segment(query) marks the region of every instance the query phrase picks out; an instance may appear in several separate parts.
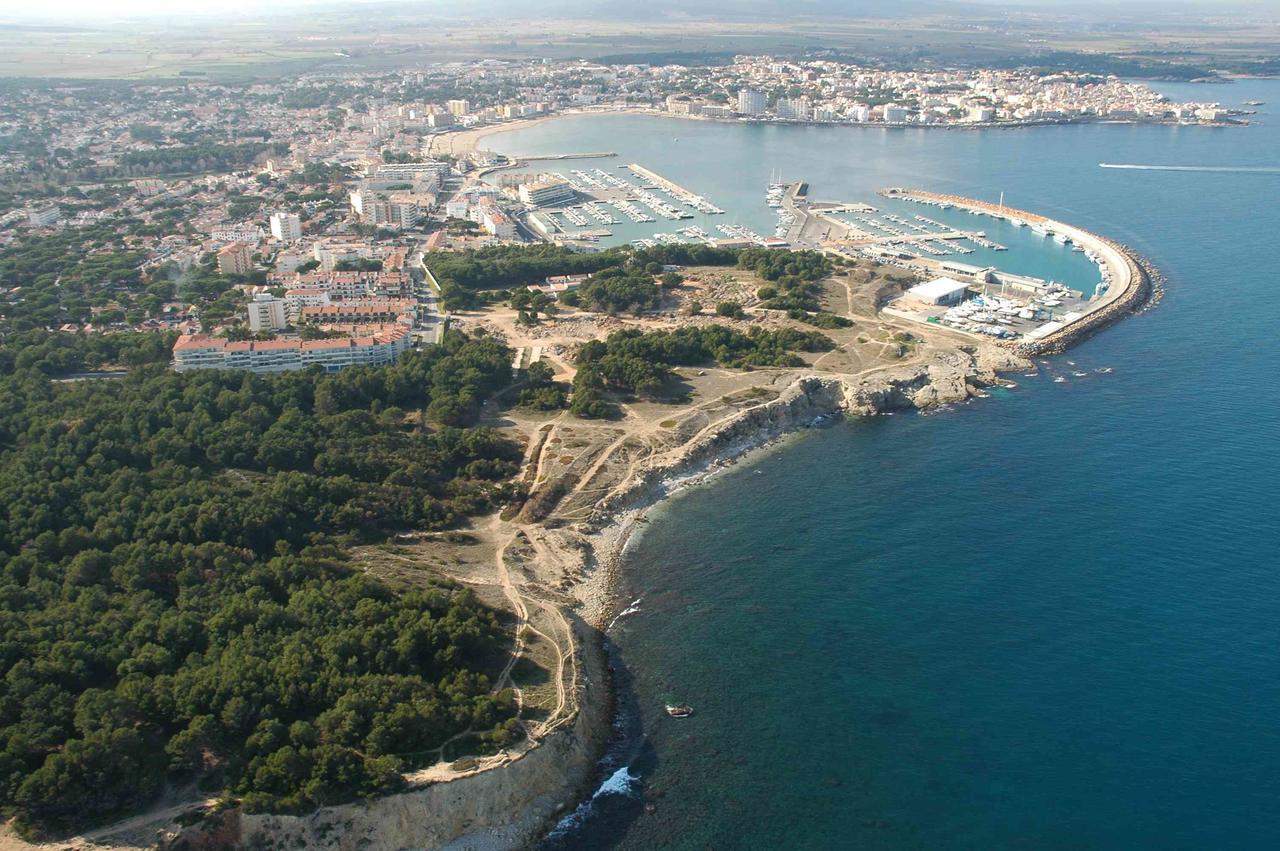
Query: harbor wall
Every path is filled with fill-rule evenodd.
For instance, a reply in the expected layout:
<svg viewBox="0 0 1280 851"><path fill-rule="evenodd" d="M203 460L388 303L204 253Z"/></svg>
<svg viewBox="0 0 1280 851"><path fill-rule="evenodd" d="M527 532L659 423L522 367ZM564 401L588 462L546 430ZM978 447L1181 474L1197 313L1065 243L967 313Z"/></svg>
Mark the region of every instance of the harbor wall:
<svg viewBox="0 0 1280 851"><path fill-rule="evenodd" d="M884 196L944 203L963 209L975 210L1011 221L1020 221L1049 228L1096 252L1104 261L1113 281L1105 295L1087 312L1038 339L1001 343L1025 355L1035 355L1060 353L1078 341L1142 306L1151 298L1161 278L1152 265L1126 246L1092 232L1033 213L966 197L920 190L903 189L882 191Z"/></svg>

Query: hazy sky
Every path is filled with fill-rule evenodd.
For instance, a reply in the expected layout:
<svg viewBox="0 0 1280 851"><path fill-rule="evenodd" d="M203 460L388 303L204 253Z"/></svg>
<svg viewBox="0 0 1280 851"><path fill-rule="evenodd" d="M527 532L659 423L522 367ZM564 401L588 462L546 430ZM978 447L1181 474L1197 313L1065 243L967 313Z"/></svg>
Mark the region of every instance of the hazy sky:
<svg viewBox="0 0 1280 851"><path fill-rule="evenodd" d="M256 17L272 11L287 11L291 8L319 5L350 5L388 0L263 0L46 0L42 2L27 0L0 0L0 20L57 18L64 20L163 15L178 15L196 13L248 14ZM1117 3L1110 0L959 0L964 3L1021 8L1032 6L1054 6L1095 10L1099 8L1123 9L1161 6L1168 10L1176 8L1221 9L1232 7L1280 10L1280 0L1179 0L1175 3L1158 3L1154 0L1121 0ZM420 5L468 8L466 0L393 0L397 2L416 2ZM732 9L734 0L726 0L724 8ZM501 6L501 2L489 2L490 6Z"/></svg>

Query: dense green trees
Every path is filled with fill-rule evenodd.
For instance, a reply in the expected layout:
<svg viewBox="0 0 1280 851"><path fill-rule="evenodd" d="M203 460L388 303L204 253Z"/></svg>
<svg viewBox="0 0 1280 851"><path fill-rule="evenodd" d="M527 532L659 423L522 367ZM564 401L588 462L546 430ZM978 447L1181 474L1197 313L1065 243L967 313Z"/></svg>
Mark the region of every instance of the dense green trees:
<svg viewBox="0 0 1280 851"><path fill-rule="evenodd" d="M656 264L656 271L649 273L648 283L653 284L652 276L661 272L663 265L731 265L737 261L738 252L704 245L662 245L647 249L616 248L596 253L579 253L560 246L541 244L529 246L495 246L461 252L434 252L426 255L425 262L440 283L445 307L452 310L475 308L481 304L478 291L504 289L542 282L547 276L615 271L628 277L646 271ZM606 294L606 301L623 305L615 309L626 309L639 301L620 301L611 294ZM641 295L633 291L627 296Z"/></svg>
<svg viewBox="0 0 1280 851"><path fill-rule="evenodd" d="M603 341L589 341L579 349L570 410L576 415L589 418L610 416L613 409L603 395L606 390L621 390L652 399L659 394L673 367L713 363L732 368L800 366L804 363L795 351L818 352L830 350L834 345L826 335L789 328L770 329L752 328L745 334L723 325L709 325L665 331L646 332L633 328L615 332Z"/></svg>
<svg viewBox="0 0 1280 851"><path fill-rule="evenodd" d="M201 776L207 789L225 788L255 809L296 810L397 788L403 768L428 761L447 738L465 732L488 746L502 746L518 733L510 694L493 694L485 675L506 644L499 623L468 591L428 585L401 593L345 565L341 545L407 528L438 528L512 498L519 451L491 429L429 427L407 410L423 408L459 425L469 423L484 398L510 381L510 352L494 341L448 334L440 347L409 353L391 367L264 377L212 370L178 375L157 365L137 367L125 380L52 383L45 375L74 366L154 356L150 342L31 335L9 340L0 351L0 806L27 832L68 830L145 803L167 780Z"/></svg>
<svg viewBox="0 0 1280 851"><path fill-rule="evenodd" d="M821 288L819 282L831 273L832 269L829 259L817 251L783 251L764 249L746 249L738 255L737 264L739 268L749 269L765 280L772 282L771 286L762 287L759 293L764 308L790 311L820 311Z"/></svg>
<svg viewBox="0 0 1280 851"><path fill-rule="evenodd" d="M567 304L584 307L599 312L614 313L658 308L660 301L660 289L654 282L653 275L644 271L617 266L600 271L576 289L565 293L560 299Z"/></svg>
<svg viewBox="0 0 1280 851"><path fill-rule="evenodd" d="M90 307L113 294L141 290L142 281L138 268L143 259L143 254L126 247L117 234L118 223L112 222L77 229L69 228L55 234L29 239L0 251L0 287L21 287L3 307L4 324L20 330L88 320L91 314Z"/></svg>

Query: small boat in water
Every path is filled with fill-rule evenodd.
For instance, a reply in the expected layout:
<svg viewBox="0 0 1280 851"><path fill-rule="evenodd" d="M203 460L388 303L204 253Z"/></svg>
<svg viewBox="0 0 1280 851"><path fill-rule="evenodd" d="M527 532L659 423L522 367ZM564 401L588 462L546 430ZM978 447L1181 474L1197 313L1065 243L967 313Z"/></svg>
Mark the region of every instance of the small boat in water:
<svg viewBox="0 0 1280 851"><path fill-rule="evenodd" d="M1052 380L1056 383L1066 383L1066 378L1062 376L1057 376Z"/></svg>
<svg viewBox="0 0 1280 851"><path fill-rule="evenodd" d="M671 717L678 718L682 718L691 716L695 713L691 706L685 705L667 704L665 707L666 714Z"/></svg>
<svg viewBox="0 0 1280 851"><path fill-rule="evenodd" d="M1114 369L1110 367L1104 367L1094 370L1100 374L1109 374L1114 372Z"/></svg>
<svg viewBox="0 0 1280 851"><path fill-rule="evenodd" d="M1072 373L1076 377L1086 377L1088 373L1080 371L1077 371Z"/></svg>

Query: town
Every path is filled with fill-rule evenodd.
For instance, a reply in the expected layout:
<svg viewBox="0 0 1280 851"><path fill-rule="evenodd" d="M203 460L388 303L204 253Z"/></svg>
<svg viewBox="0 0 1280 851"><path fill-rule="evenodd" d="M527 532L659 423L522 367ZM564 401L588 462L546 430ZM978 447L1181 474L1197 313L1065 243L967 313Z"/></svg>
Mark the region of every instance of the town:
<svg viewBox="0 0 1280 851"><path fill-rule="evenodd" d="M6 330L177 332L174 368L240 368L263 372L393 362L408 348L438 342L448 308L461 306L458 293L443 292L426 259L447 252L544 241L578 252L599 250L598 238L623 219L644 222L726 212L638 163L627 173L501 173L512 161L474 146L454 151L458 132L572 112L644 112L713 120L964 126L1083 121L1224 122L1243 118L1212 103L1172 103L1145 85L1081 74L994 70L884 71L831 61L740 56L720 67L605 65L576 61L446 63L392 74L310 75L286 81L235 86L194 79L123 84L35 82L14 88L0 115L0 310ZM773 236L722 223L716 236L695 225L656 235L662 242L693 241L720 247L787 247L788 217ZM794 247L820 247L794 238Z"/></svg>

